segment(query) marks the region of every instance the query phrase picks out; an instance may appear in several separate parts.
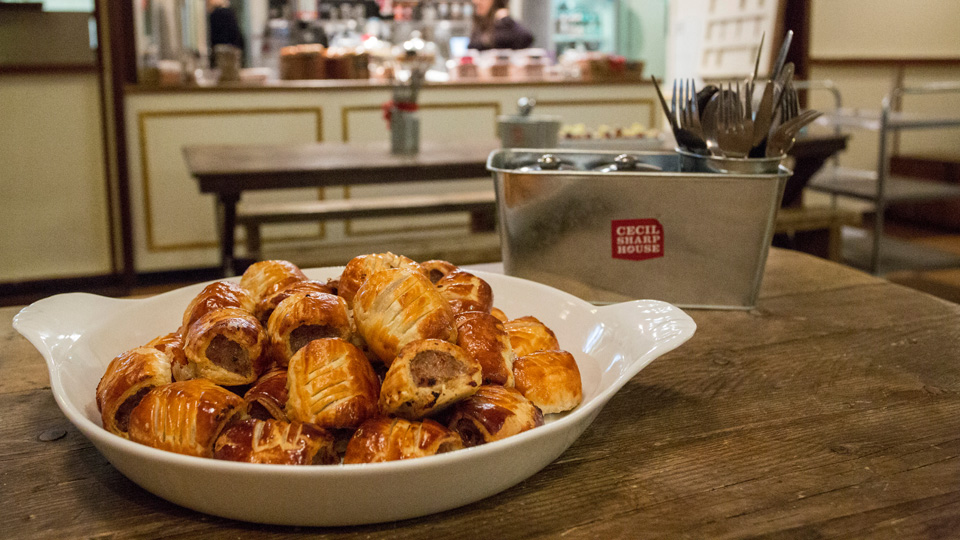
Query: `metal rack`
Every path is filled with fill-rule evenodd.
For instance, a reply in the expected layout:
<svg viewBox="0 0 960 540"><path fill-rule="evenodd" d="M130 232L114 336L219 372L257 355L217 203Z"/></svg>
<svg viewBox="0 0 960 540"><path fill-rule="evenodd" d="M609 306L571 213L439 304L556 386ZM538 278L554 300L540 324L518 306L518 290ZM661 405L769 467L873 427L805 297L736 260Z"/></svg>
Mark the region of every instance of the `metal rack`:
<svg viewBox="0 0 960 540"><path fill-rule="evenodd" d="M955 198L960 198L960 185L941 184L890 174L889 135L900 130L934 129L960 126L960 116L950 117L921 117L894 111L893 107L906 95L960 93L960 82L942 82L910 87L897 87L883 99L880 111L868 112L843 108L839 90L831 81L803 81L795 83L798 89L821 89L829 91L834 95L835 110L825 115L827 122L839 132L845 128L860 128L878 132L878 154L876 170L860 170L841 167L838 162L832 167L826 168L808 183L808 189L831 194L835 202L838 195L872 202L875 207L875 217L868 270L874 274L880 274L885 211L890 204L902 202L916 202Z"/></svg>

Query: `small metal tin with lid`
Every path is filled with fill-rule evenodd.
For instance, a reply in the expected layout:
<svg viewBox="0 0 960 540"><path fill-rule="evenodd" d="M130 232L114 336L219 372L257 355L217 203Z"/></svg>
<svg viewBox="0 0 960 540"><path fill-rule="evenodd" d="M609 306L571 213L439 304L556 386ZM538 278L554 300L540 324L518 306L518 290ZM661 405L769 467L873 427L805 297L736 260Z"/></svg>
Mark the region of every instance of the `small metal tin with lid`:
<svg viewBox="0 0 960 540"><path fill-rule="evenodd" d="M561 121L558 117L536 115L532 114L536 103L532 98L519 98L518 103L518 110L516 115L506 115L498 117L498 135L504 148L557 148Z"/></svg>

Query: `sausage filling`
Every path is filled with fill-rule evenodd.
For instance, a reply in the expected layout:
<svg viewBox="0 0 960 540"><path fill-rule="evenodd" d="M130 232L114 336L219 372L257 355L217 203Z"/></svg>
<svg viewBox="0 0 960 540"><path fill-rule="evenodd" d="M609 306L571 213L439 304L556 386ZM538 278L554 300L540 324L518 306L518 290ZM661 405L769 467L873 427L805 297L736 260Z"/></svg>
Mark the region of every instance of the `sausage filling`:
<svg viewBox="0 0 960 540"><path fill-rule="evenodd" d="M465 368L452 354L436 351L423 351L415 355L410 362L411 375L417 387L427 387L436 385L439 380L450 380L465 373Z"/></svg>
<svg viewBox="0 0 960 540"><path fill-rule="evenodd" d="M291 332L289 340L291 350L294 354L311 341L319 339L340 337L336 328L326 325L304 325L295 329Z"/></svg>
<svg viewBox="0 0 960 540"><path fill-rule="evenodd" d="M212 339L206 350L207 357L216 365L230 372L243 374L249 372L251 368L248 351L239 344L222 335L218 335Z"/></svg>
<svg viewBox="0 0 960 540"><path fill-rule="evenodd" d="M119 407L115 415L117 427L120 431L125 433L128 431L130 416L134 408L141 402L143 398L153 387L145 387L126 399Z"/></svg>

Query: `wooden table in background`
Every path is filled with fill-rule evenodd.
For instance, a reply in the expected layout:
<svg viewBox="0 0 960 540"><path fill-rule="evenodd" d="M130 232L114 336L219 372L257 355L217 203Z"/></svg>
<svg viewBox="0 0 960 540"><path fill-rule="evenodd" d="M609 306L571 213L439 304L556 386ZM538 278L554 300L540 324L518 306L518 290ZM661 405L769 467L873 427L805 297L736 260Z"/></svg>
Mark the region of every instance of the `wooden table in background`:
<svg viewBox="0 0 960 540"><path fill-rule="evenodd" d="M452 180L488 177L486 162L489 154L500 146L499 141L457 141L445 144L425 142L417 155L401 156L391 154L389 143L323 143L280 145L210 145L188 146L183 149L188 169L198 182L200 192L216 194L218 204L218 230L220 234L221 266L228 276L233 270L237 205L244 191L286 189L443 180Z"/></svg>
<svg viewBox="0 0 960 540"><path fill-rule="evenodd" d="M592 425L557 461L513 488L473 504L439 514L399 522L349 528L321 529L259 526L204 515L173 505L144 491L117 472L61 414L49 390L45 367L38 353L6 324L0 350L0 519L5 537L18 539L99 537L186 538L218 536L234 538L349 537L402 539L625 538L945 538L960 535L960 307L828 261L774 247L770 254L758 307L750 311L690 311L699 328L689 343L653 362L614 396ZM17 310L3 307L2 318L9 321Z"/></svg>

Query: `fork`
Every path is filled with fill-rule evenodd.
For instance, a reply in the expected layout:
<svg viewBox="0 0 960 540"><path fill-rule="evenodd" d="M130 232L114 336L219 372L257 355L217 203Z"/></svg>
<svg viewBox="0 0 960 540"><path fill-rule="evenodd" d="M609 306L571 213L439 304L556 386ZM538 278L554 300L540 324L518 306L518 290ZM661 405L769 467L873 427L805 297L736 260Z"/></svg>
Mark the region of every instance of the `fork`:
<svg viewBox="0 0 960 540"><path fill-rule="evenodd" d="M674 94L669 107L655 77L651 75L651 80L655 88L662 107L670 125L679 146L689 151L697 153L708 147L702 135L698 136L692 132L680 126L678 119L678 111L676 103L677 94L676 89L676 80L674 83Z"/></svg>
<svg viewBox="0 0 960 540"><path fill-rule="evenodd" d="M733 84L728 82L726 92L721 88L721 96L718 103L717 137L719 146L726 156L738 158L745 158L753 147L754 121L744 117L742 105L740 99L740 83L737 82L736 90L733 89Z"/></svg>
<svg viewBox="0 0 960 540"><path fill-rule="evenodd" d="M696 88L695 83L692 79L687 79L684 83L684 107L682 108L681 125L703 138L704 134L701 122Z"/></svg>
<svg viewBox="0 0 960 540"><path fill-rule="evenodd" d="M795 117L783 123L772 132L768 139L766 147L766 157L778 157L787 153L794 144L796 136L800 131L804 127L823 114L822 112L811 110L807 110L800 113Z"/></svg>

